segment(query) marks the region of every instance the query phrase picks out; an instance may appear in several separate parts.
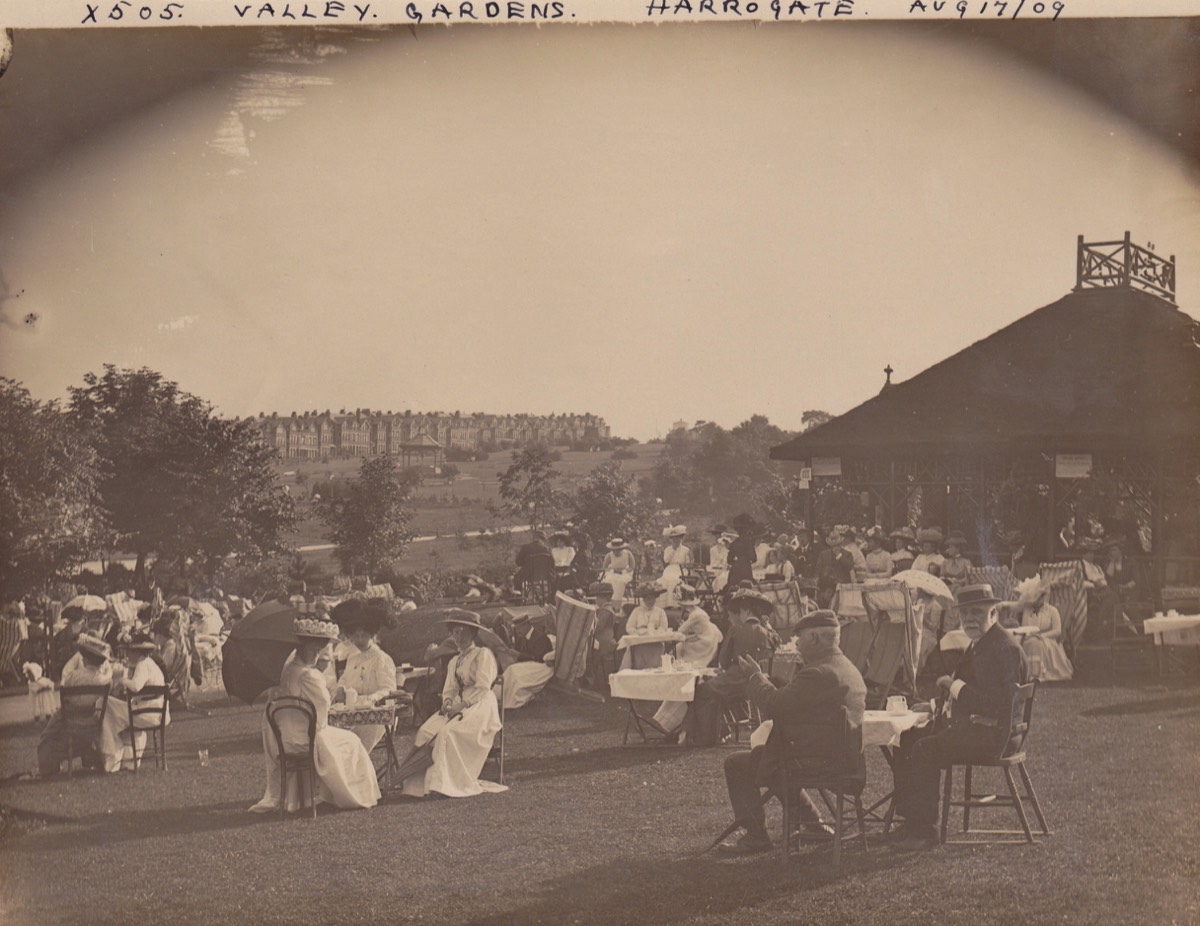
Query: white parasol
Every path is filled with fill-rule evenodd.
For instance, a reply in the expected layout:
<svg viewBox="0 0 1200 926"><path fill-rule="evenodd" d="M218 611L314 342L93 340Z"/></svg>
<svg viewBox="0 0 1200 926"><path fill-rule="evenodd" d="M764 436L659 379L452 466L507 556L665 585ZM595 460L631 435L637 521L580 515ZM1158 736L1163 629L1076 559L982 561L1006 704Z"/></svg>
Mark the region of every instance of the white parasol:
<svg viewBox="0 0 1200 926"><path fill-rule="evenodd" d="M924 592L932 597L941 601L948 606L953 606L956 602L955 598L949 587L939 578L922 570L908 569L895 574L891 579L904 583L909 589Z"/></svg>

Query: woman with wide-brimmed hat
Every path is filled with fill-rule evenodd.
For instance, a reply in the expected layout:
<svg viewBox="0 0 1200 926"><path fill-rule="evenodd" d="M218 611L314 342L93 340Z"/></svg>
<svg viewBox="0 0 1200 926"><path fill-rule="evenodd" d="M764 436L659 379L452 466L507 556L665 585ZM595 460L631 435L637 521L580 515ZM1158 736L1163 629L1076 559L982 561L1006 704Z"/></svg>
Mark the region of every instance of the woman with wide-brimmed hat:
<svg viewBox="0 0 1200 926"><path fill-rule="evenodd" d="M700 605L699 597L695 589L688 585L682 584L676 588L676 596L681 608L682 620L678 630L686 639L676 645L676 661L702 667L708 666L716 657L723 639L723 634L712 622L709 614Z"/></svg>
<svg viewBox="0 0 1200 926"><path fill-rule="evenodd" d="M944 553L943 560L940 566L940 577L952 590L969 581L969 572L973 567L973 563L965 554L967 547L967 537L960 531L954 530L949 533L944 543Z"/></svg>
<svg viewBox="0 0 1200 926"><path fill-rule="evenodd" d="M360 702L372 704L395 690L397 681L396 667L392 658L379 647L376 638L385 621L385 611L362 600L351 599L340 603L333 608L330 615L334 623L339 626L344 641L350 644L352 648L333 694L332 703L345 703L351 707ZM382 724L356 725L353 729L369 752L383 737L385 730Z"/></svg>
<svg viewBox="0 0 1200 926"><path fill-rule="evenodd" d="M636 567L636 561L625 540L615 536L607 545L607 552L602 564L603 574L602 581L613 586L613 597L618 601L623 600L626 587L633 579Z"/></svg>
<svg viewBox="0 0 1200 926"><path fill-rule="evenodd" d="M893 575L911 568L915 558L913 547L916 542L915 534L908 525L903 525L891 531L890 538L893 542L893 549L891 556L893 563Z"/></svg>
<svg viewBox="0 0 1200 926"><path fill-rule="evenodd" d="M664 591L661 586L649 582L638 589L639 604L633 608L627 619L625 632L626 636L637 637L666 633L670 628L666 612L658 603ZM629 645L621 668L646 669L660 667L665 647L661 641Z"/></svg>
<svg viewBox="0 0 1200 926"><path fill-rule="evenodd" d="M675 525L666 529L664 533L668 542L661 555L663 567L659 582L666 592L668 604L674 603L674 590L682 581L682 567L691 565L694 561L691 549L683 543L687 533L687 527L683 525Z"/></svg>
<svg viewBox="0 0 1200 926"><path fill-rule="evenodd" d="M146 635L136 635L123 648L126 654L125 671L114 671L114 701L127 693L135 695L147 686L166 686L166 679L162 669L153 657L158 653L158 646ZM129 730L129 711L118 708L105 711L101 730L100 749L104 759L105 771L112 773L120 771L125 750L121 735L128 730L132 746L136 746L137 729ZM166 712L166 722L170 723L169 707L161 696L134 699L134 709L163 708ZM157 714L134 717L134 728L157 726L159 721Z"/></svg>
<svg viewBox="0 0 1200 926"><path fill-rule="evenodd" d="M866 542L866 550L864 554L867 578L882 579L889 578L893 573L893 560L891 555L884 547L885 536L882 527L876 525L868 529L865 536Z"/></svg>
<svg viewBox="0 0 1200 926"><path fill-rule="evenodd" d="M440 621L447 625L458 652L449 663L439 711L424 722L415 736L412 750L401 764L404 794L416 797L436 793L449 797L469 797L488 791L504 790L504 786L479 781L479 775L501 726L497 699L492 689L498 677L498 664L490 649L479 644L479 636L485 629L476 613L460 609L450 609Z"/></svg>
<svg viewBox="0 0 1200 926"><path fill-rule="evenodd" d="M750 515L742 513L732 519L732 525L737 535L730 543L728 556L729 572L726 578L726 588L737 587L740 582L753 579L753 566L757 558L755 542L757 537L761 532L761 528Z"/></svg>
<svg viewBox="0 0 1200 926"><path fill-rule="evenodd" d="M940 575L940 571L944 558L938 550L943 541L944 536L940 528L935 527L921 528L917 533L917 541L920 547L920 552L915 558L911 568L927 572L934 575Z"/></svg>
<svg viewBox="0 0 1200 926"><path fill-rule="evenodd" d="M330 660L329 648L341 635L335 623L306 616L293 621L298 646L285 665L277 688L271 690L269 697L291 696L309 700L316 712L314 755L318 781L318 794L306 797L313 802L329 802L342 809L372 808L381 797L374 766L360 738L352 731L328 726L330 692L322 666ZM280 775L277 743L264 714L262 726L267 780L264 797L250 809L253 813L277 811L282 798L288 811L299 809L305 802L306 775L290 777L286 796L279 793ZM309 739L308 722L298 712L289 710L276 715L285 750L307 751Z"/></svg>
<svg viewBox="0 0 1200 926"><path fill-rule="evenodd" d="M1018 597L1011 610L1016 612L1019 618L1019 625L1014 632L1018 636L1026 656L1034 668L1032 672L1045 681L1070 681L1073 677L1073 667L1061 642L1062 634L1061 616L1056 607L1048 603L1049 586L1037 575L1020 582L1017 588Z"/></svg>

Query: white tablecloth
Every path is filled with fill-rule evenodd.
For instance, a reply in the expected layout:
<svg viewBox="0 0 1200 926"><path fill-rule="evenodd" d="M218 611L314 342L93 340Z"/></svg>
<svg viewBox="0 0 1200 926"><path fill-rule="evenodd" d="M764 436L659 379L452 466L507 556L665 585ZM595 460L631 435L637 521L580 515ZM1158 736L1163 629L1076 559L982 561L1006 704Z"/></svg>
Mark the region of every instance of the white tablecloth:
<svg viewBox="0 0 1200 926"><path fill-rule="evenodd" d="M625 669L609 676L610 691L613 697L633 700L690 702L694 700L696 679L712 673L710 669L682 668L677 666L668 671Z"/></svg>
<svg viewBox="0 0 1200 926"><path fill-rule="evenodd" d="M1144 634L1156 636L1156 643L1172 645L1200 645L1200 615L1169 615L1147 618L1144 623Z"/></svg>
<svg viewBox="0 0 1200 926"><path fill-rule="evenodd" d="M929 714L910 711L900 714L892 714L885 711L865 711L862 728L864 748L868 746L891 747L899 745L901 734L909 729L925 725L931 719ZM752 749L764 745L773 726L773 721L767 719L751 734L750 745Z"/></svg>

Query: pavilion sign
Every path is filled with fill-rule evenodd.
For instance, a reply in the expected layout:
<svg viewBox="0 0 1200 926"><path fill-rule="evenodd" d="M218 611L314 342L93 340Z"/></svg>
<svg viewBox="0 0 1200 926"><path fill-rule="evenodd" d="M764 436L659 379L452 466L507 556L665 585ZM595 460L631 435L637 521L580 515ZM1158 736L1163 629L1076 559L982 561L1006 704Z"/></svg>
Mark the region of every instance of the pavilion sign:
<svg viewBox="0 0 1200 926"><path fill-rule="evenodd" d="M1055 454L1055 477L1061 479L1074 479L1089 478L1092 470L1092 454Z"/></svg>

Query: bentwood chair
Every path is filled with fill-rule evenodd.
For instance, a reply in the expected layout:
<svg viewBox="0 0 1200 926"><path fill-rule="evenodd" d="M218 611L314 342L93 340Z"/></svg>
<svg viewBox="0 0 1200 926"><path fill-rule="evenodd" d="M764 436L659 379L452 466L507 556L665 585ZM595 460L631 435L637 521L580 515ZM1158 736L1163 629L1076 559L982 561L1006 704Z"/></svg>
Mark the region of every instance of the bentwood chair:
<svg viewBox="0 0 1200 926"><path fill-rule="evenodd" d="M150 733L156 768L160 767L165 771L167 767L165 741L168 713L169 686L154 686L148 685L136 692L127 692L125 700L128 713L128 733L131 745L135 774L139 769L142 752L138 749L137 736L139 732ZM144 718L155 720L152 726L137 723L138 718Z"/></svg>
<svg viewBox="0 0 1200 926"><path fill-rule="evenodd" d="M953 766L946 768L941 811L940 841L946 844L950 807L962 807L962 836L1023 836L1026 843L1035 842L1023 801L1016 787L1013 771L1014 767L1021 777L1025 792L1025 798L1030 802L1040 828L1039 836L1051 835L1026 766L1025 740L1029 730L1037 684L1036 680L1017 687L1015 698L1021 705L1021 721L1012 726L1009 741L1011 745L1005 754L991 761L964 765L963 799L953 800ZM971 810L1002 808L1015 808L1021 825L1021 830L971 828ZM972 772L975 767L999 768L1003 773L1009 795L976 792L973 788ZM996 843L1020 842L1016 839L986 840L964 838L957 842Z"/></svg>
<svg viewBox="0 0 1200 926"><path fill-rule="evenodd" d="M99 736L106 711L110 690L110 685L64 686L60 691L61 711L67 742L67 775L72 776L75 741L94 742Z"/></svg>
<svg viewBox="0 0 1200 926"><path fill-rule="evenodd" d="M316 707L307 699L293 696L279 696L268 702L266 708L266 719L277 746L280 775L279 808L281 818L286 815L288 775L293 773L300 775L307 773L309 800L311 804L313 818L317 818L317 778L315 762ZM279 724L278 716L289 712L298 713L307 723L307 742L305 748L286 750ZM302 807L304 790L301 786L300 790Z"/></svg>

